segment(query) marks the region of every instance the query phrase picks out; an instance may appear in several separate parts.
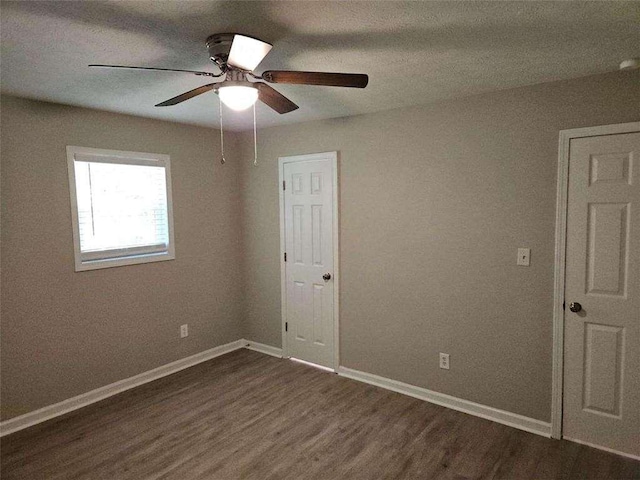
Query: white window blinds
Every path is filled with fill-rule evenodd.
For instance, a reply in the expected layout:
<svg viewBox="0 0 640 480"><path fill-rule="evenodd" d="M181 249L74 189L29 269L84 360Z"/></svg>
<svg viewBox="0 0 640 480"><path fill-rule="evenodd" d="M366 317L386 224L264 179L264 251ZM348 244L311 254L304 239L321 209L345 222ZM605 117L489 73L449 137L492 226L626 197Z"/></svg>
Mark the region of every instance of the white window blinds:
<svg viewBox="0 0 640 480"><path fill-rule="evenodd" d="M81 147L68 147L77 149L71 152L70 165L70 182L73 173L72 203L76 213L74 233L77 237L76 268L79 264L96 268L103 266L116 266L110 260L129 260L118 265L150 261L149 257L168 256L172 258L170 189L168 164L169 158L163 155L137 154L130 152L89 152L85 149L77 150Z"/></svg>

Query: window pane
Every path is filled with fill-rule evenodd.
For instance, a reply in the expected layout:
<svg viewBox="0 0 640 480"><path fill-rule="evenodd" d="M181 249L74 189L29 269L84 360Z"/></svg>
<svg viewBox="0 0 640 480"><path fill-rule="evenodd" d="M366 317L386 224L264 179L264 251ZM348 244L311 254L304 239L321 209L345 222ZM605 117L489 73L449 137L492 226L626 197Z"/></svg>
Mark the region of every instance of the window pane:
<svg viewBox="0 0 640 480"><path fill-rule="evenodd" d="M75 161L76 188L81 252L86 252L139 247L147 245L167 245L169 241L165 167L87 162Z"/></svg>

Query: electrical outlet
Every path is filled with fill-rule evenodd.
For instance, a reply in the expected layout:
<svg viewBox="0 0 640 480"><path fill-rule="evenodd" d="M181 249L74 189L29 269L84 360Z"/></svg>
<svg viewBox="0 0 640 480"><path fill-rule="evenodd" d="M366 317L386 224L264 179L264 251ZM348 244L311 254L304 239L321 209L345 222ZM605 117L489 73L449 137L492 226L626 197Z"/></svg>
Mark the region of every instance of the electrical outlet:
<svg viewBox="0 0 640 480"><path fill-rule="evenodd" d="M522 266L529 266L530 264L530 249L528 248L518 248L517 255L517 265Z"/></svg>
<svg viewBox="0 0 640 480"><path fill-rule="evenodd" d="M188 328L188 324L184 324L180 326L180 337L183 338L187 337L189 335Z"/></svg>
<svg viewBox="0 0 640 480"><path fill-rule="evenodd" d="M450 369L450 358L449 354L445 353L440 353L439 356L439 367L442 369Z"/></svg>

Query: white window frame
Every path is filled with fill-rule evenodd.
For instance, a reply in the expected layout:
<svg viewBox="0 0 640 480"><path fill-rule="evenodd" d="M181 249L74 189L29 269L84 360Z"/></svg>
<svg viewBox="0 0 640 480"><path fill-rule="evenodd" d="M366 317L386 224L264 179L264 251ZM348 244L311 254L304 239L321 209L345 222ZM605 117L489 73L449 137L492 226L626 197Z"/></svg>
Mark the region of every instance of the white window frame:
<svg viewBox="0 0 640 480"><path fill-rule="evenodd" d="M69 182L75 263L75 272L169 260L175 259L175 251L172 198L170 160L169 155L148 153L100 149L76 146L66 146ZM82 254L80 243L78 211L75 172L75 160L81 161L117 164L156 166L165 168L169 244L167 248L162 245L153 245L124 249L118 249L87 253Z"/></svg>

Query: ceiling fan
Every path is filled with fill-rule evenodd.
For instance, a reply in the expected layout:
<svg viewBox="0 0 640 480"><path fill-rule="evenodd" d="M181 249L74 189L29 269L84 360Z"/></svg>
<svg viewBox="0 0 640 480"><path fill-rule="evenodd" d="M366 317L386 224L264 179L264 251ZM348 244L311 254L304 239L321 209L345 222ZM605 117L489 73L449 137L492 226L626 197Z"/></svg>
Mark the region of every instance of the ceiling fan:
<svg viewBox="0 0 640 480"><path fill-rule="evenodd" d="M255 38L234 33L212 34L206 41L210 60L216 65L220 73L176 69L114 65L92 64L88 67L128 69L190 73L198 76L211 77L220 80L196 88L155 105L157 107L172 106L212 90L216 92L224 104L235 110L243 110L252 106L258 99L281 115L300 108L296 104L263 81L273 83L315 85L360 88L366 88L369 76L362 74L270 70L258 75L253 72L270 51L273 45Z"/></svg>

